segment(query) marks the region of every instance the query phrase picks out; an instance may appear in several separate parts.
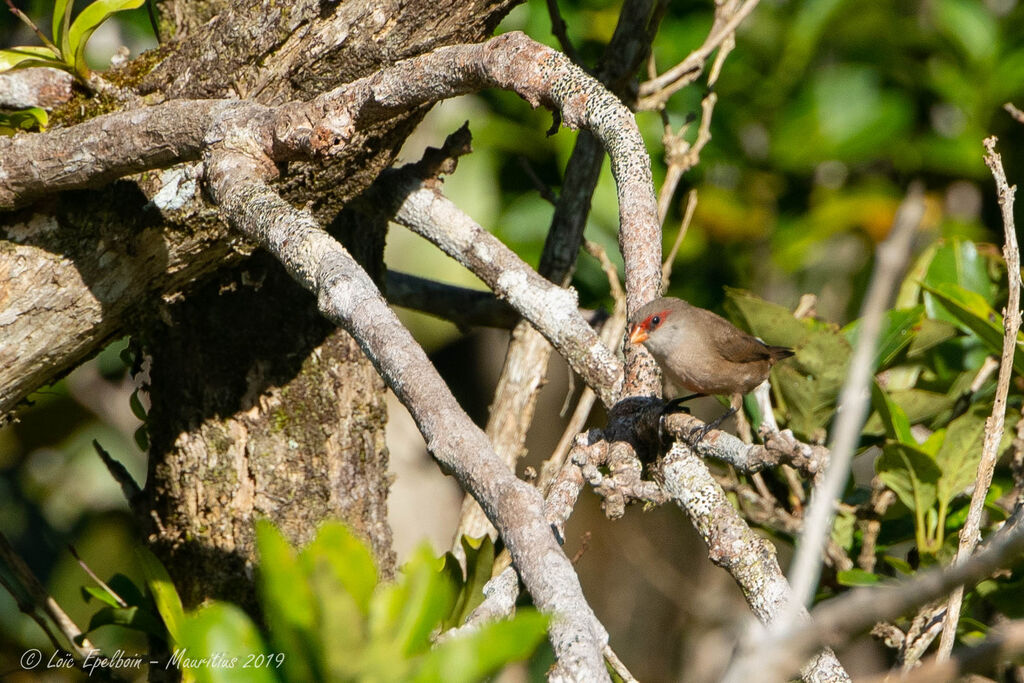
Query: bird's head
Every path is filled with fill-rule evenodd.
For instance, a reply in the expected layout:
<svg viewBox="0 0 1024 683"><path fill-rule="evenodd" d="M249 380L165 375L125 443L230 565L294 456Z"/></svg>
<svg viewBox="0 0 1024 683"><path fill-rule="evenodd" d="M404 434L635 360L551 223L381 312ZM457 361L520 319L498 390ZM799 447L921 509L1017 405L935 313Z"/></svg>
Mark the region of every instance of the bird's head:
<svg viewBox="0 0 1024 683"><path fill-rule="evenodd" d="M671 313L671 309L666 309L650 313L640 321L634 323L631 327L629 333L629 342L633 344L639 344L645 342L653 332L663 325L665 321Z"/></svg>

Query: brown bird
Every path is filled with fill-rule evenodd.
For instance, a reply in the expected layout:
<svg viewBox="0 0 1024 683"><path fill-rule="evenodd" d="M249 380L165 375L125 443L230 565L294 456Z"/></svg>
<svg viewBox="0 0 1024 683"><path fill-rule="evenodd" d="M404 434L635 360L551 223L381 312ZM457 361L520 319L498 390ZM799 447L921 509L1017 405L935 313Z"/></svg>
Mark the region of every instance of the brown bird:
<svg viewBox="0 0 1024 683"><path fill-rule="evenodd" d="M678 407L683 401L709 394L728 395L750 392L768 377L771 367L778 361L793 355L793 351L785 347L768 345L739 329L718 315L677 298L665 297L654 300L640 308L630 319L629 343L643 343L655 358L666 377L678 388L695 393L671 402L667 408ZM718 423L734 411L730 411L713 423Z"/></svg>

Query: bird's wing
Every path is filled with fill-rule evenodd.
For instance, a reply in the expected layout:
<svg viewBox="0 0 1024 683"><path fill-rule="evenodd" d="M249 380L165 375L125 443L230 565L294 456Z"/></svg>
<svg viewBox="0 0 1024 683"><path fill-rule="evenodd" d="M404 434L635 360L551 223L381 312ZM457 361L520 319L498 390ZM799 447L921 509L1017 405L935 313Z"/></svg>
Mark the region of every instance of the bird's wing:
<svg viewBox="0 0 1024 683"><path fill-rule="evenodd" d="M754 337L740 330L718 315L703 309L695 309L703 316L705 329L709 334L711 344L725 360L736 363L743 363L767 360L772 356L769 347Z"/></svg>

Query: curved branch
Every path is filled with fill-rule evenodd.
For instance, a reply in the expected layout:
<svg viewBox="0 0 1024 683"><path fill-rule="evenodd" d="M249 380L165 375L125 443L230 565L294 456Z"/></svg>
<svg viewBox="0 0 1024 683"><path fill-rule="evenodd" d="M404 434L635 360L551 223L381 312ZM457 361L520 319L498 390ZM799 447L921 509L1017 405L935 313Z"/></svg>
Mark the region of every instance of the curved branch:
<svg viewBox="0 0 1024 683"><path fill-rule="evenodd" d="M726 569L741 588L751 610L762 624L770 624L783 617L794 596L779 565L775 550L771 543L753 531L738 514L702 460L683 444L676 442L662 460L658 469L664 489L685 512L708 546L710 559L717 565ZM802 674L805 681L848 681L849 677L831 650L825 649L804 666ZM806 609L800 613L806 619Z"/></svg>
<svg viewBox="0 0 1024 683"><path fill-rule="evenodd" d="M291 207L264 180L274 169L253 154L259 151L254 141L232 137L232 146L214 150L207 159L209 190L232 226L274 254L298 282L317 296L321 313L350 333L414 418L434 457L475 497L503 537L524 582L539 607L555 615L550 629L553 646L562 666L583 680L608 680L601 656L608 637L583 597L579 580L543 517L541 494L517 477L495 454L483 432L464 413L420 346L398 320L370 279L340 244L323 231L309 212Z"/></svg>
<svg viewBox="0 0 1024 683"><path fill-rule="evenodd" d="M551 343L590 387L594 389L606 405L613 405L622 386L623 371L621 362L601 341L579 313L575 293L558 287L542 277L498 239L489 233L438 191L424 187L424 181L401 170L383 177L376 195L387 193L387 202L399 204L393 219L429 240L478 276L502 299L507 301Z"/></svg>

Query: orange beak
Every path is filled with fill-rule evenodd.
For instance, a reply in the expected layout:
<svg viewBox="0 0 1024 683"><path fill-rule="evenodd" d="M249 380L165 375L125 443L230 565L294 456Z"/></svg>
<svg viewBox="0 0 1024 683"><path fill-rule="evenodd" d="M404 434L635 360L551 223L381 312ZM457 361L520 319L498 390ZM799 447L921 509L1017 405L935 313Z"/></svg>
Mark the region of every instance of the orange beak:
<svg viewBox="0 0 1024 683"><path fill-rule="evenodd" d="M633 344L638 344L642 343L648 339L648 334L646 329L640 324L635 324L630 332L629 342Z"/></svg>

